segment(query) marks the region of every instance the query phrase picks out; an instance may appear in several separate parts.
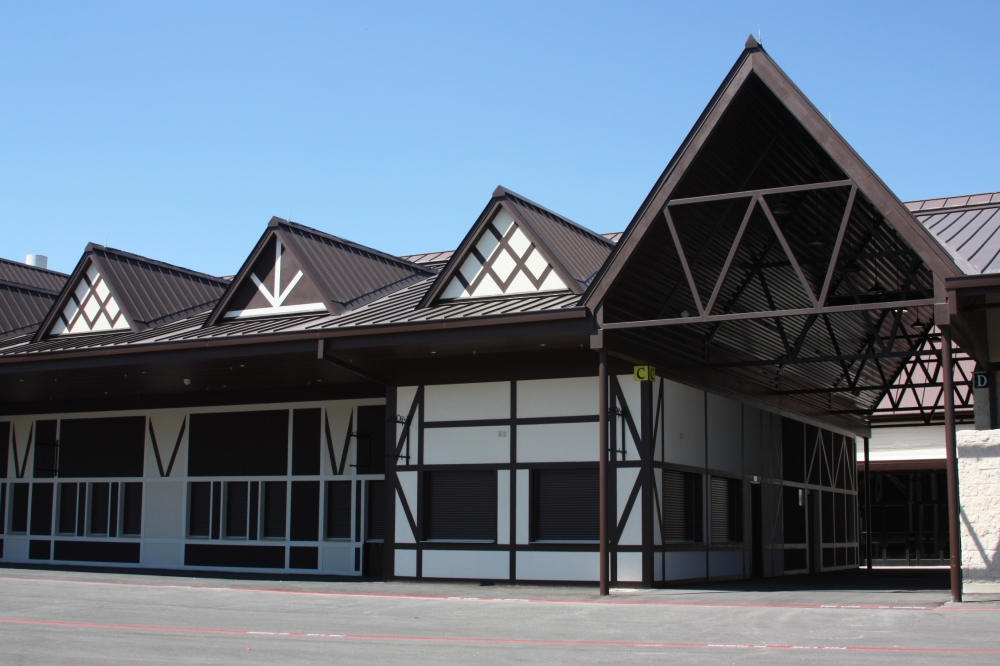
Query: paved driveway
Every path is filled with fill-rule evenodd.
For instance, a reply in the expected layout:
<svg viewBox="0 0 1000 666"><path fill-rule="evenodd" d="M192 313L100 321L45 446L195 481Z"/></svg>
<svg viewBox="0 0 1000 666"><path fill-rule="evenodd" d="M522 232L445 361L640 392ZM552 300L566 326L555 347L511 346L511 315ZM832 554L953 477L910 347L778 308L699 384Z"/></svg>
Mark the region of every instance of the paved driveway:
<svg viewBox="0 0 1000 666"><path fill-rule="evenodd" d="M448 662L486 664L537 663L835 663L1000 663L1000 598L979 596L962 605L948 604L947 572L864 572L646 591L615 590L609 599L600 599L592 588L320 581L285 581L8 568L0 568L0 664L115 664L119 663L278 664L313 663L415 664Z"/></svg>

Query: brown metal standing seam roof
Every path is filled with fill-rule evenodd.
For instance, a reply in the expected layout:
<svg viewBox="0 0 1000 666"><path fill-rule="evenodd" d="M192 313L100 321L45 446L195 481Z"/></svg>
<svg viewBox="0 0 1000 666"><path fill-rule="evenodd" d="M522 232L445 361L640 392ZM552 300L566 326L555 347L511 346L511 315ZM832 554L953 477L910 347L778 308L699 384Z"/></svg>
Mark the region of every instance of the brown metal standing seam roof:
<svg viewBox="0 0 1000 666"><path fill-rule="evenodd" d="M916 218L950 253L964 273L972 275L990 273L1000 273L1000 192L988 193L906 202L906 206Z"/></svg>
<svg viewBox="0 0 1000 666"><path fill-rule="evenodd" d="M68 277L64 274L5 259L0 259L0 340L34 332L46 316Z"/></svg>

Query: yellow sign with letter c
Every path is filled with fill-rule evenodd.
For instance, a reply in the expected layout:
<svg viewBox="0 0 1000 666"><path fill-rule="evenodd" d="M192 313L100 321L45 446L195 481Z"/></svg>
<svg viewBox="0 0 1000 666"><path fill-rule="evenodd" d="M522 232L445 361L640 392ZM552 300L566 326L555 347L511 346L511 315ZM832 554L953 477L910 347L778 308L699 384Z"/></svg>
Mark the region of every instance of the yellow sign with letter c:
<svg viewBox="0 0 1000 666"><path fill-rule="evenodd" d="M655 381L656 377L656 373L655 366L649 365L636 365L634 368L634 381L649 382Z"/></svg>

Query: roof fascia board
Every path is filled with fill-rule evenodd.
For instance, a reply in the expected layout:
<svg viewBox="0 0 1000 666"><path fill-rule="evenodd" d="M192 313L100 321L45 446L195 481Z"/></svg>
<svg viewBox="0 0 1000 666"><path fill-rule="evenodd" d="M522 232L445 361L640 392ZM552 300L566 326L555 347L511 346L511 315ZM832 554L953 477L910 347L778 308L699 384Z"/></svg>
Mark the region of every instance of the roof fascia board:
<svg viewBox="0 0 1000 666"><path fill-rule="evenodd" d="M715 128L722 116L753 69L752 59L748 57L760 48L752 48L744 51L664 171L616 245L604 268L595 278L580 302L593 311L616 280L627 261L666 202L670 194Z"/></svg>
<svg viewBox="0 0 1000 666"><path fill-rule="evenodd" d="M239 287L243 285L254 265L278 226L272 220L239 270L230 282L223 294L209 316L203 324L203 328L208 328L216 324L222 316Z"/></svg>
<svg viewBox="0 0 1000 666"><path fill-rule="evenodd" d="M193 349L198 350L221 349L278 343L306 341L328 338L336 338L461 329L487 328L511 324L529 324L572 319L585 319L590 314L584 307L496 315L465 320L444 320L398 323L343 329L313 329L309 331L275 332L248 336L148 343L108 347L41 352L11 356L0 356L0 374L11 371L6 369L32 363L42 364L65 359L128 356L146 353L165 353L176 350Z"/></svg>
<svg viewBox="0 0 1000 666"><path fill-rule="evenodd" d="M751 56L754 72L770 89L811 135L870 199L891 224L931 268L934 273L943 278L962 274L961 270L933 237L854 150L767 53L760 51Z"/></svg>
<svg viewBox="0 0 1000 666"><path fill-rule="evenodd" d="M580 284L571 274L546 241L542 235L521 212L520 207L515 200L506 199L501 201L500 205L511 214L525 233L536 247L550 263L570 290L575 294L580 295L584 291Z"/></svg>

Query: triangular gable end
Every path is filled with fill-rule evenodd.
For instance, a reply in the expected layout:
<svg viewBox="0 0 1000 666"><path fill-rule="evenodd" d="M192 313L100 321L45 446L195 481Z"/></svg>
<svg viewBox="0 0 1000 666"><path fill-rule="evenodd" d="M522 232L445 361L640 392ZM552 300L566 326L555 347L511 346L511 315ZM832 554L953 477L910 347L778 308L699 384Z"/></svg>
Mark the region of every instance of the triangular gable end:
<svg viewBox="0 0 1000 666"><path fill-rule="evenodd" d="M756 198L756 209L773 213L777 208L807 210L810 206L802 197L836 197L839 202L826 209L843 211L852 187L856 187L857 201L849 210L850 224L843 248L847 248L852 229L860 223L854 218L867 214L866 222L874 227L886 223L904 247L916 251L932 272L942 277L961 274L956 264L861 158L756 42L748 39L748 45L634 217L608 261L585 295L583 303L594 310L622 276L624 267L638 251L640 242L658 226L663 226L665 212L682 214L681 207L706 208L711 201L727 204L722 198L774 188L829 183L830 190L797 194L793 192ZM839 278L839 252L830 253L843 219L830 220L832 239L807 239L817 257L808 260L794 242L794 229L784 232L793 246L784 250L798 260L801 281L807 283L815 298L825 303L819 288L833 258ZM754 131L726 122L730 110L769 104L774 100L780 105L773 127L757 126ZM741 217L729 209L710 223L732 227L719 230L733 237L738 229ZM795 182L781 180L789 177L766 163L779 166L791 159L805 166ZM679 229L681 246L689 261L706 256L684 238L684 229ZM724 145L729 162L719 165L705 158ZM722 271L725 253L707 271L714 278ZM701 286L708 293L700 294L706 307L711 295L711 286ZM793 144L803 151L797 154L787 152ZM695 275L693 281L705 281L705 276ZM718 306L705 308L719 314ZM743 198L743 211L751 202ZM642 314L656 319L656 312Z"/></svg>
<svg viewBox="0 0 1000 666"><path fill-rule="evenodd" d="M564 291L569 289L551 262L528 236L508 210L501 204L490 222L486 224L474 246L469 249L441 294L440 299L445 300L525 294L554 291Z"/></svg>
<svg viewBox="0 0 1000 666"><path fill-rule="evenodd" d="M234 288L233 295L226 304L222 316L223 320L301 313L326 312L324 300L315 285L305 273L302 264L282 241L278 234L271 234L250 270L244 275L241 283Z"/></svg>
<svg viewBox="0 0 1000 666"><path fill-rule="evenodd" d="M96 263L91 260L78 279L63 308L50 329L50 334L56 336L113 331L130 330L129 322Z"/></svg>

